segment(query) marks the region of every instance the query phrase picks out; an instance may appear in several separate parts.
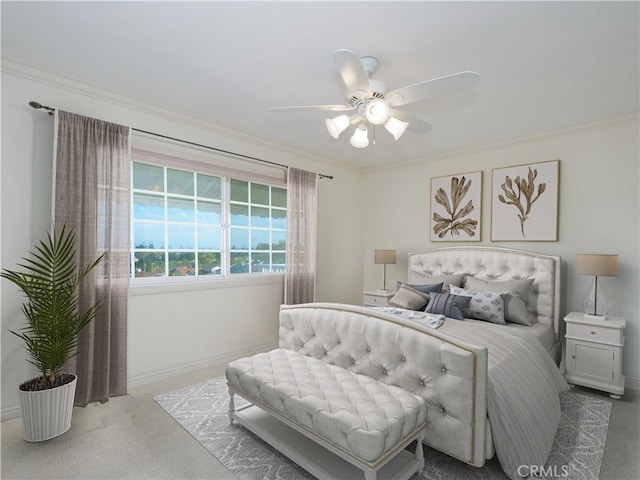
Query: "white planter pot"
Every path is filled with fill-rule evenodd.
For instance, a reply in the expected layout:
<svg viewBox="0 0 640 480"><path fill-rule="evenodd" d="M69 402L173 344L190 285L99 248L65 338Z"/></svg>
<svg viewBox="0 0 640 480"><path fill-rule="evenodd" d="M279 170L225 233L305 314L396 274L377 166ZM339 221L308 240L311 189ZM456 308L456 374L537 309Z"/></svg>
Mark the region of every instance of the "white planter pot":
<svg viewBox="0 0 640 480"><path fill-rule="evenodd" d="M25 440L29 442L37 442L47 440L65 433L70 427L77 380L77 376L70 383L51 389L39 391L25 391L19 390L22 412Z"/></svg>

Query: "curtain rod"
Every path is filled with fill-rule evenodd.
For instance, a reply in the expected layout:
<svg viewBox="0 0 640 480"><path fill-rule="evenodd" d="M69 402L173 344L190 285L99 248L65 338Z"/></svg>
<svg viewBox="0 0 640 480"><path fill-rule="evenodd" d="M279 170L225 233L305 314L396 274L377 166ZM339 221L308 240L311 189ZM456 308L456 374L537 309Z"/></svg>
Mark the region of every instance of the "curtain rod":
<svg viewBox="0 0 640 480"><path fill-rule="evenodd" d="M193 142L169 136L131 127L131 130L138 132L163 138L207 149L221 153L227 154L253 161L255 161L287 169L290 167L289 166L282 164L242 154L237 153L214 147ZM52 107L46 106L34 101L29 101L29 107L36 109L44 109L49 115L53 115L56 109ZM330 175L321 174L317 174L320 178L333 179L334 177Z"/></svg>

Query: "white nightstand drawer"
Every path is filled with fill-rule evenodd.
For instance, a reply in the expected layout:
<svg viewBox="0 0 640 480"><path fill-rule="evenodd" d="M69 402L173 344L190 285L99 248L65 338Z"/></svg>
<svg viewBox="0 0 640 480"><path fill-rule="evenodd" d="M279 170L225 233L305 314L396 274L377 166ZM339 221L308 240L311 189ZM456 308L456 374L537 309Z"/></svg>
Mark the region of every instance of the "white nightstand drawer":
<svg viewBox="0 0 640 480"><path fill-rule="evenodd" d="M378 290L380 291L367 291L363 292L363 305L369 307L380 307L385 306L388 300L394 296L395 292L393 292Z"/></svg>
<svg viewBox="0 0 640 480"><path fill-rule="evenodd" d="M366 295L365 293L364 298L364 304L367 305L378 306L382 306L386 305L387 301L387 298L385 297L370 295Z"/></svg>
<svg viewBox="0 0 640 480"><path fill-rule="evenodd" d="M567 336L594 342L621 345L623 342L623 337L622 330L602 327L601 326L578 324L569 324L568 327Z"/></svg>

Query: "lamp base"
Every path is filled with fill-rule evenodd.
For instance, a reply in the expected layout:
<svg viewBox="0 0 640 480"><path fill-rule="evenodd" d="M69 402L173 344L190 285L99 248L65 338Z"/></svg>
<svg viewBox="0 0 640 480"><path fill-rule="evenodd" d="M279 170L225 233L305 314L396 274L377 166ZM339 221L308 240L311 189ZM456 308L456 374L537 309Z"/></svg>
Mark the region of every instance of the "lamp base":
<svg viewBox="0 0 640 480"><path fill-rule="evenodd" d="M378 288L377 291L381 293L388 293L389 291L389 290L385 288L383 289Z"/></svg>
<svg viewBox="0 0 640 480"><path fill-rule="evenodd" d="M585 313L584 316L585 319L598 320L602 321L606 320L607 317L604 315L597 315Z"/></svg>

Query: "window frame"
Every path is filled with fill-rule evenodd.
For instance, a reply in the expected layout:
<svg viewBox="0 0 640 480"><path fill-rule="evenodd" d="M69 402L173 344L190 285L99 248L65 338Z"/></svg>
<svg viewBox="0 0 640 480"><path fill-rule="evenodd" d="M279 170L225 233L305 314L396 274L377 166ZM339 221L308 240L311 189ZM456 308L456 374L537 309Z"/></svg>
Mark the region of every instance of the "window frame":
<svg viewBox="0 0 640 480"><path fill-rule="evenodd" d="M287 207L273 206L273 189L278 188L287 192L286 182L266 176L245 174L241 171L201 162L133 149L131 161L131 187L130 232L129 252L131 264L129 282L131 287L192 285L211 282L254 283L250 280L269 278L282 279L284 275L284 263L280 271L257 272L253 271L231 273L231 246L230 242L231 228L231 180L246 182L249 193L254 184L264 185L268 187L269 195L268 205L255 205L260 208L267 208L269 212L269 226L262 229L269 232L269 250L254 251L250 242L247 253L250 259L252 253L269 253L270 266L274 265L273 260L273 253L283 253L286 260L286 229L276 228L275 231L285 231L285 243L284 250L274 250L272 241L272 209L284 211L286 220ZM135 230L134 201L135 195L147 195L152 196L149 190L134 188L133 170L135 163L163 168L163 192L153 195L163 199L163 211L164 217L161 222L164 228L164 248L149 250L164 255L165 267L163 276L135 277L135 255L142 250L135 247ZM192 173L197 184L198 174L221 178L220 213L220 274L210 274L200 275L198 271L198 255L200 251L197 244L198 216L197 206L199 200L209 201L198 196L197 186L195 184L193 195L175 195L167 191L167 177L169 169ZM183 198L192 200L194 208L193 226L194 230L194 248L185 250L194 253L194 265L195 275L169 275L169 254L176 250L169 247L169 226L172 222L169 218L168 203L171 198ZM247 205L250 218L252 204L250 193ZM158 156L161 161L155 161L149 156ZM251 219L249 218L247 229L251 230ZM210 249L204 249L205 253L214 251Z"/></svg>

